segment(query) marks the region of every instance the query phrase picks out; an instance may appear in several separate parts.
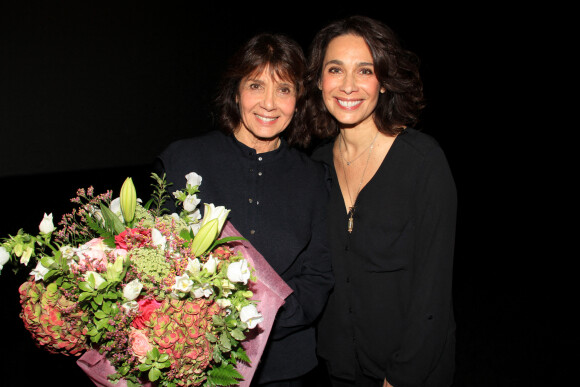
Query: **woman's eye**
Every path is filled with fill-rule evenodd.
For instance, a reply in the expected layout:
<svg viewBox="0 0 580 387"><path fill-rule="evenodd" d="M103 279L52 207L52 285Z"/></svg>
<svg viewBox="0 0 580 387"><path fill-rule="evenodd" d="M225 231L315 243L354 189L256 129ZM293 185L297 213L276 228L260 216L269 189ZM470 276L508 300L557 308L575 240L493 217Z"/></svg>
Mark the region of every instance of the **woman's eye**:
<svg viewBox="0 0 580 387"><path fill-rule="evenodd" d="M341 69L337 67L330 67L328 70L329 73L333 74L337 74L341 72Z"/></svg>
<svg viewBox="0 0 580 387"><path fill-rule="evenodd" d="M361 70L361 74L366 75L373 75L373 70L368 68L364 68L362 69Z"/></svg>
<svg viewBox="0 0 580 387"><path fill-rule="evenodd" d="M251 83L250 85L249 83L249 88L253 90L256 90L260 88L260 84L256 83Z"/></svg>

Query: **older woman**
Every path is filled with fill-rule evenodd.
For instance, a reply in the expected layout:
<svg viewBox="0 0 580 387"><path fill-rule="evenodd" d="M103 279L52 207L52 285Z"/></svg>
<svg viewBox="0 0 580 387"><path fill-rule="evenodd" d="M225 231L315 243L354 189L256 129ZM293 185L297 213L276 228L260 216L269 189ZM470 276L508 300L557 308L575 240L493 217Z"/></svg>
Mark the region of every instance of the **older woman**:
<svg viewBox="0 0 580 387"><path fill-rule="evenodd" d="M197 137L181 140L170 145L158 158L174 189L182 189L185 175L192 171L202 176L201 198L204 202L222 205L231 210L230 221L242 235L246 237L293 290L278 314L267 346L254 379L256 384L279 385L300 385L301 378L316 366L314 322L322 311L333 283L329 254L325 239L325 205L328 193L325 181L326 169L321 163L315 162L290 145L306 146L305 128L301 120L293 118L300 110L305 94L302 81L305 68L305 58L299 45L287 37L280 35L262 34L251 39L233 57L218 94L217 103L222 131L213 131Z"/></svg>
<svg viewBox="0 0 580 387"><path fill-rule="evenodd" d="M355 16L329 24L316 35L311 45L310 63L307 75L307 86L311 93L313 128L320 136L331 140L314 152L314 158L325 162L331 169L333 184L328 209L329 239L336 283L319 325L319 354L326 361L333 386L450 386L453 380L454 364L455 326L452 303L452 271L456 210L456 191L454 181L443 151L432 137L412 128L422 107L422 85L415 56L402 48L391 30L381 22L365 17Z"/></svg>

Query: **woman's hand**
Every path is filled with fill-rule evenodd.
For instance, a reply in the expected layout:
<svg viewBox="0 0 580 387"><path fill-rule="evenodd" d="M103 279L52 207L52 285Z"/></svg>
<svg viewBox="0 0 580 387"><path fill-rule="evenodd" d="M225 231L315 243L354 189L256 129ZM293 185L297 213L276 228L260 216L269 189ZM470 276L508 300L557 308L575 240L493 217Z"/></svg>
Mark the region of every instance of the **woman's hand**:
<svg viewBox="0 0 580 387"><path fill-rule="evenodd" d="M385 378L383 385L383 387L393 387Z"/></svg>

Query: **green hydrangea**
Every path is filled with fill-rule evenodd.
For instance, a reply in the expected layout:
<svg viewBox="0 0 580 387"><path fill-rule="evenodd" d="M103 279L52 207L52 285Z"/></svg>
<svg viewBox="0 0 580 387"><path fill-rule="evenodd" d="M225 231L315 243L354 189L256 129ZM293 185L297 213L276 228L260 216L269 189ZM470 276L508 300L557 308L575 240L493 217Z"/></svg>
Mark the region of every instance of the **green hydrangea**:
<svg viewBox="0 0 580 387"><path fill-rule="evenodd" d="M154 228L155 220L152 214L148 211L141 205L137 203L135 213L135 219L142 220L143 222L143 227L148 228L152 228L153 226Z"/></svg>
<svg viewBox="0 0 580 387"><path fill-rule="evenodd" d="M170 274L171 266L166 260L164 255L158 249L146 249L139 248L131 250L131 259L135 270L145 288L155 288Z"/></svg>

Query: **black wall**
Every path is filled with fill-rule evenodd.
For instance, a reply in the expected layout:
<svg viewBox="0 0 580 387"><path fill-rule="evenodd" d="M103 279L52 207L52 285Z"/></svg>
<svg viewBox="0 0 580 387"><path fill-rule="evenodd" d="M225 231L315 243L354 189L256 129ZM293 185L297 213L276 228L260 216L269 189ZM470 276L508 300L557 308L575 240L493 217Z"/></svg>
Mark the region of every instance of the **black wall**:
<svg viewBox="0 0 580 387"><path fill-rule="evenodd" d="M556 383L561 378L555 348L560 341L558 310L552 302L553 267L539 264L536 255L545 253L541 240L547 236L535 223L540 201L531 206L525 200L534 194L535 163L527 152L530 132L542 123L526 118L538 108L530 100L529 81L535 51L530 48L529 30L518 26L526 10L508 14L505 8L486 3L463 6L430 5L384 1L379 4L368 2L347 3L325 2L317 7L307 3L251 3L235 6L220 3L180 6L167 2L151 5L140 2L40 2L8 1L0 3L0 204L0 237L16 233L20 227L34 234L43 214L53 212L56 219L70 210L68 201L78 188L93 185L99 193L110 188L117 193L126 176L133 176L141 196L148 196L150 162L171 141L211 129L211 99L226 60L241 43L259 31L285 32L307 48L312 35L328 21L357 12L382 20L398 33L405 46L420 55L428 105L420 128L439 140L449 159L458 186L459 206L455 276L456 311L458 326L458 374L456 386L518 386ZM60 385L90 385L71 359L49 354L35 348L19 317L18 288L26 273L15 276L5 269L0 276L0 332L11 339L0 340L0 376L11 385L29 386L45 381L62 381Z"/></svg>

